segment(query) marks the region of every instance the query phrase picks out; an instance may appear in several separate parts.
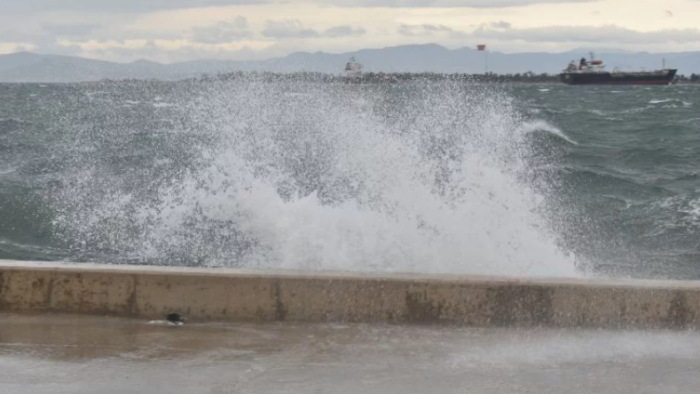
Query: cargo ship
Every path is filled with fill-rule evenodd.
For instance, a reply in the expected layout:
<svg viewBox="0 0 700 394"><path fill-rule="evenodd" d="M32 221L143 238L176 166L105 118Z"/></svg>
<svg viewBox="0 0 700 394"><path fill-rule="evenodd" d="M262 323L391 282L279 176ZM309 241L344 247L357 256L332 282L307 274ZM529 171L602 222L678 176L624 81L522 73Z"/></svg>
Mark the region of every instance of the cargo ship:
<svg viewBox="0 0 700 394"><path fill-rule="evenodd" d="M574 85L602 84L605 85L667 85L673 83L677 70L663 68L659 70L647 71L624 71L614 70L611 72L605 70L605 66L601 60L596 60L591 52L591 59L582 58L577 67L573 60L564 71L560 75L561 81L567 84Z"/></svg>

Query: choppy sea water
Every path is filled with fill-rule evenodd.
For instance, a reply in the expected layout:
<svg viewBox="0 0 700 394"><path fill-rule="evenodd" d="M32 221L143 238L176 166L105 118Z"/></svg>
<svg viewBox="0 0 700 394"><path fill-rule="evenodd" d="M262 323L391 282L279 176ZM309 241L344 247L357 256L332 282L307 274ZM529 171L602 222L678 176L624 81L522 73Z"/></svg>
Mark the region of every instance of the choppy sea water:
<svg viewBox="0 0 700 394"><path fill-rule="evenodd" d="M595 275L700 279L700 90L697 86L641 87L583 87L560 85L482 85L444 82L383 85L283 82L116 82L67 85L0 84L0 259L61 260L118 263L234 267L559 276Z"/></svg>

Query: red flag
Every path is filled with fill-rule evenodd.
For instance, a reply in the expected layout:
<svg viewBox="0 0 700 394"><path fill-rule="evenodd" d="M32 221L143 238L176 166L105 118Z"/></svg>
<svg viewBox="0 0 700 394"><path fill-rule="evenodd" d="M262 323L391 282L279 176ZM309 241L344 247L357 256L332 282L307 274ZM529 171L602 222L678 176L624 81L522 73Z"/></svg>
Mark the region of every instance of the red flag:
<svg viewBox="0 0 700 394"><path fill-rule="evenodd" d="M477 50L480 51L484 51L486 49L486 45L484 44L481 44L477 45Z"/></svg>

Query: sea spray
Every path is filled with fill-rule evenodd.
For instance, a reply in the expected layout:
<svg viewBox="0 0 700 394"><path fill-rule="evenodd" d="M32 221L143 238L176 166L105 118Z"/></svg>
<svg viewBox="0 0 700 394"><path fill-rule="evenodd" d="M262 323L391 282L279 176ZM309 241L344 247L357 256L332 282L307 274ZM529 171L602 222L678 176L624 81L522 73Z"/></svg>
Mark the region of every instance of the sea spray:
<svg viewBox="0 0 700 394"><path fill-rule="evenodd" d="M573 257L559 248L547 217L547 177L533 178L533 149L530 134L541 127L525 119L509 95L482 86L445 83L365 87L351 85L249 82L212 84L197 97L183 96L182 102L161 110L180 111L172 115L187 120L185 128L171 130L172 135L191 134L189 150L173 164L154 171L117 172L95 155L65 179L65 185L46 197L57 212L54 222L55 233L88 258L93 253L108 253L114 260L158 264L276 268L311 270L384 271L554 276L576 276ZM573 143L562 132L552 126L545 130Z"/></svg>

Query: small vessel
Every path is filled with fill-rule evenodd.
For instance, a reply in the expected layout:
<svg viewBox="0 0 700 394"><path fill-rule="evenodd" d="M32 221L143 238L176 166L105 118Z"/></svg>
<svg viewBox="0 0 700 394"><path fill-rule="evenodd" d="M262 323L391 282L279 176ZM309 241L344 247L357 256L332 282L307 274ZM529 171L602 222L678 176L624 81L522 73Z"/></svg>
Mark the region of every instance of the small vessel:
<svg viewBox="0 0 700 394"><path fill-rule="evenodd" d="M345 78L357 79L362 76L362 70L363 66L358 62L356 61L354 57L351 57L347 63L345 69Z"/></svg>
<svg viewBox="0 0 700 394"><path fill-rule="evenodd" d="M577 67L573 60L564 71L560 75L560 80L566 84L577 85L597 84L614 85L667 85L673 83L677 70L663 68L659 70L647 71L621 71L616 69L611 72L605 70L605 66L601 60L596 60L593 53L590 53L591 60L581 59Z"/></svg>

